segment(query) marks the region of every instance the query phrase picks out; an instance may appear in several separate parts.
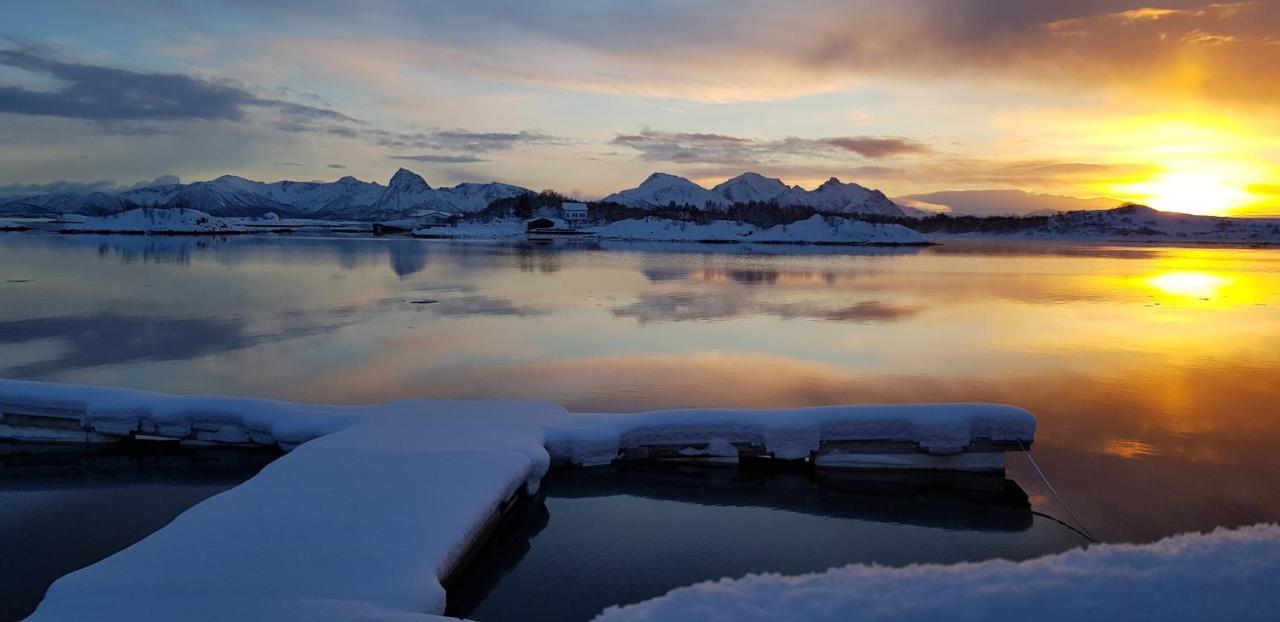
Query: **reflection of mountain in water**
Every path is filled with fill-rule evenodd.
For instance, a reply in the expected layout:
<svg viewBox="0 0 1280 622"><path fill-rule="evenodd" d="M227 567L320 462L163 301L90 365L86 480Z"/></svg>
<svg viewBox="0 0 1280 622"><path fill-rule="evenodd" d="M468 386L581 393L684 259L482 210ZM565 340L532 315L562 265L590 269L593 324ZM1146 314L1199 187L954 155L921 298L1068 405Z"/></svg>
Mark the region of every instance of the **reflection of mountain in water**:
<svg viewBox="0 0 1280 622"><path fill-rule="evenodd" d="M600 250L628 252L641 252L649 254L672 254L758 256L764 257L779 256L897 256L918 254L929 247L917 246L859 246L792 244L760 244L740 243L714 244L687 242L650 242L603 240L596 244Z"/></svg>
<svg viewBox="0 0 1280 622"><path fill-rule="evenodd" d="M123 264L142 263L164 263L185 265L190 264L193 253L213 246L228 243L228 236L126 236L122 235L104 236L78 236L74 241L79 243L96 245L99 256L103 258L116 258Z"/></svg>
<svg viewBox="0 0 1280 622"><path fill-rule="evenodd" d="M402 279L413 275L424 270L428 262L428 245L416 240L396 240L390 243L389 252L390 265L395 274Z"/></svg>

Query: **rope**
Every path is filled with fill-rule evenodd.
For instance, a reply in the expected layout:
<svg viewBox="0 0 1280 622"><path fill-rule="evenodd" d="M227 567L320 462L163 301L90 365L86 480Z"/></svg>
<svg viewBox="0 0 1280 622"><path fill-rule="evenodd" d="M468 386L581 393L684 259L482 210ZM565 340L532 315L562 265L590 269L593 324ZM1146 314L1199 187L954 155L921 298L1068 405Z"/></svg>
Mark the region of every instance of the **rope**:
<svg viewBox="0 0 1280 622"><path fill-rule="evenodd" d="M1089 531L1084 524L1073 512L1050 482L1039 465L1031 455L1022 442L1018 440L1018 444L1023 453L1032 465L1042 481L1055 499L1064 509L1073 521L1078 525L1079 529L1073 528L1062 521L1055 518L1044 515L1070 528L1077 533L1084 536L1092 543L1096 544L1100 542Z"/></svg>

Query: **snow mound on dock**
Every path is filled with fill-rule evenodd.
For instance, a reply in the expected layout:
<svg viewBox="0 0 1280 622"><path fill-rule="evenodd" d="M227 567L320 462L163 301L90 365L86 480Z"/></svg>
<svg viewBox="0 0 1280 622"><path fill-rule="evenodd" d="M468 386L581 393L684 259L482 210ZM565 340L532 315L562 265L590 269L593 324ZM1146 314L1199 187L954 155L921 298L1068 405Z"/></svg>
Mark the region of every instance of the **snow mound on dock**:
<svg viewBox="0 0 1280 622"><path fill-rule="evenodd" d="M655 218L621 220L594 230L601 238L646 241L678 241L837 244L926 244L926 239L916 231L900 225L874 223L848 218L816 215L807 219L784 225L762 228L746 223L724 220L718 220L703 224Z"/></svg>
<svg viewBox="0 0 1280 622"><path fill-rule="evenodd" d="M187 208L139 208L108 216L84 218L81 222L66 222L62 228L62 232L109 233L197 234L226 233L240 233L248 230L244 227L201 211Z"/></svg>
<svg viewBox="0 0 1280 622"><path fill-rule="evenodd" d="M995 404L919 404L911 405L861 405L769 410L722 409L683 409L630 414L577 414L548 423L545 443L554 458L577 464L597 464L612 461L624 447L697 445L713 441L724 443L743 443L758 446L779 459L802 459L819 450L821 442L836 440L896 441L914 443L927 453L956 454L976 440L1033 442L1037 422L1032 414L1020 408Z"/></svg>
<svg viewBox="0 0 1280 622"><path fill-rule="evenodd" d="M1016 618L1041 622L1092 620L1196 621L1200 620L1273 621L1280 604L1275 578L1280 572L1280 526L1259 525L1236 530L1219 529L1209 534L1183 534L1145 545L1103 545L1020 562L1001 560L950 565L915 565L901 568L855 565L802 576L756 575L696 584L638 604L608 608L595 622L696 622L802 620L809 622L860 620L899 621L980 621Z"/></svg>

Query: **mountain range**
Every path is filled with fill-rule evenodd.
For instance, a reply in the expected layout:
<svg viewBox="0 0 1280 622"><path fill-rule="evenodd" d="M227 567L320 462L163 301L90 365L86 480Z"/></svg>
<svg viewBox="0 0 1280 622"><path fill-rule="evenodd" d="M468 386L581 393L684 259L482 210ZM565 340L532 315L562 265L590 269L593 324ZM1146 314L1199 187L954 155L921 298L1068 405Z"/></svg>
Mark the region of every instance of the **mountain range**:
<svg viewBox="0 0 1280 622"><path fill-rule="evenodd" d="M226 175L210 181L152 186L116 192L46 194L8 199L0 204L0 214L49 213L74 213L92 215L112 214L139 207L162 207L195 209L215 216L257 216L272 212L282 217L369 220L394 218L432 210L455 213L472 213L482 210L495 200L532 193L528 189L501 183L465 183L453 187L433 188L417 173L401 168L391 178L386 186L348 176L333 182L282 181L267 183Z"/></svg>
<svg viewBox="0 0 1280 622"><path fill-rule="evenodd" d="M215 216L259 216L271 212L283 217L355 220L377 220L404 217L427 211L467 214L481 211L493 201L533 193L529 189L501 183L464 183L453 187L433 188L415 172L400 168L385 186L347 176L333 182L282 181L266 183L226 174L210 181L157 185L114 192L44 194L0 199L0 215L55 213L106 215L141 207L162 207L195 209ZM650 209L674 204L702 209L717 209L748 202L775 202L782 206L808 206L824 212L902 217L904 210L879 191L832 178L812 191L755 173L745 173L707 189L683 177L655 172L637 187L611 194L602 199L631 207Z"/></svg>
<svg viewBox="0 0 1280 622"><path fill-rule="evenodd" d="M663 173L654 173L637 187L606 196L602 201L642 208L664 207L673 204L708 209L715 209L748 202L775 202L782 207L805 206L825 212L902 217L904 213L902 209L878 190L869 189L855 183L845 183L833 177L811 191L798 186L788 186L780 180L749 172L734 177L711 188L707 189L686 178Z"/></svg>

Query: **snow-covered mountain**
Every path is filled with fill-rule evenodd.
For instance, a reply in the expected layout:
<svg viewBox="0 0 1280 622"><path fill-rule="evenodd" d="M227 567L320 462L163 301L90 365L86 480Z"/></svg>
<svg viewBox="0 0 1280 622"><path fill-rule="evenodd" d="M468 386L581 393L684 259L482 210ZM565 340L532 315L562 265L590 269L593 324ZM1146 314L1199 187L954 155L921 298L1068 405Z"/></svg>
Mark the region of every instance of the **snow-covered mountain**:
<svg viewBox="0 0 1280 622"><path fill-rule="evenodd" d="M784 206L805 206L826 212L904 217L903 211L880 191L867 188L855 183L844 183L833 176L811 192L797 187L792 188L778 197L778 204Z"/></svg>
<svg viewBox="0 0 1280 622"><path fill-rule="evenodd" d="M638 187L606 196L602 201L614 202L631 207L646 208L664 207L671 204L706 209L715 209L752 201L775 201L782 206L807 206L823 212L903 217L903 211L881 192L852 183L844 183L833 177L811 192L797 185L789 187L780 180L766 177L756 173L745 173L721 183L709 190L685 178L662 173L654 173Z"/></svg>
<svg viewBox="0 0 1280 622"><path fill-rule="evenodd" d="M479 212L496 200L533 193L526 188L500 183L464 183L450 188L434 188L418 174L401 167L385 186L347 176L333 182L282 181L267 183L226 174L213 180L179 184L156 185L117 192L36 195L0 201L0 214L70 213L103 216L141 207L163 207L193 209L216 216L246 217L274 213L282 216L344 220L383 220L410 217L419 212L436 211L465 214ZM789 187L780 180L748 172L707 189L688 179L664 173L653 173L637 187L608 195L603 200L645 210L675 205L706 209L723 209L735 204L776 201L781 206L807 206L822 212L856 215L904 216L902 210L881 192L832 178L811 192L798 186Z"/></svg>
<svg viewBox="0 0 1280 622"><path fill-rule="evenodd" d="M691 206L702 210L719 205L723 202L717 195L686 178L669 174L656 172L647 177L638 187L621 191L607 196L601 201L617 203L628 207L643 208L665 207L674 204L678 206Z"/></svg>
<svg viewBox="0 0 1280 622"><path fill-rule="evenodd" d="M152 186L112 193L42 195L12 199L0 203L0 214L43 213L73 213L99 216L117 213L140 207L163 207L193 209L217 216L257 216L268 213L297 217L372 220L401 217L425 210L465 213L481 211L494 200L532 193L528 189L501 183L466 183L450 188L432 188L421 176L402 168L395 173L386 186L348 176L333 182L280 181L267 184L227 174L210 181Z"/></svg>
<svg viewBox="0 0 1280 622"><path fill-rule="evenodd" d="M710 189L723 203L728 205L752 202L765 202L774 200L791 189L779 179L766 177L755 172L747 172L725 181Z"/></svg>

